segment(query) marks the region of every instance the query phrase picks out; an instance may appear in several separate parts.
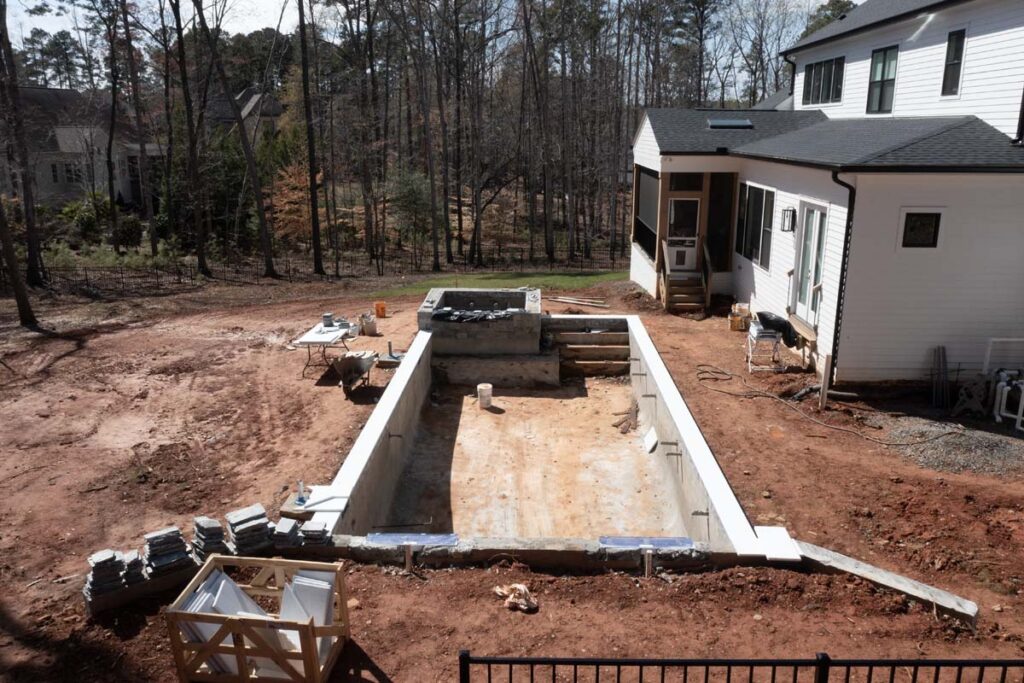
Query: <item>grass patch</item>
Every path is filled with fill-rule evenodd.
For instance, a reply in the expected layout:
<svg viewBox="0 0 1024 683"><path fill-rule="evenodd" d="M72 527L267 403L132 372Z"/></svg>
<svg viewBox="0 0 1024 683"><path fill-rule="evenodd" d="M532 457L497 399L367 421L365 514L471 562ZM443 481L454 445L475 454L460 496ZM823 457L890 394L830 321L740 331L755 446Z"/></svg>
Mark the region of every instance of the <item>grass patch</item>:
<svg viewBox="0 0 1024 683"><path fill-rule="evenodd" d="M606 272L494 273L477 273L445 275L412 282L408 284L373 292L371 296L383 298L419 294L424 294L431 288L445 287L482 288L506 288L531 287L560 291L583 289L602 283L628 280L628 271L611 271Z"/></svg>

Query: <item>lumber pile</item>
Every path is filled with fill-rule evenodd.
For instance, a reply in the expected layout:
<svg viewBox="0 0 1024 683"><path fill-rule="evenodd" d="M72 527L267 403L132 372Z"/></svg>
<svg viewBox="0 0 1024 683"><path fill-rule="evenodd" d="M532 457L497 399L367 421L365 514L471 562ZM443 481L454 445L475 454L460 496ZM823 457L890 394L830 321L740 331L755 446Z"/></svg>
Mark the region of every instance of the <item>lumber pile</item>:
<svg viewBox="0 0 1024 683"><path fill-rule="evenodd" d="M611 307L602 298L584 297L555 296L547 298L550 301L560 303L584 306L607 309Z"/></svg>

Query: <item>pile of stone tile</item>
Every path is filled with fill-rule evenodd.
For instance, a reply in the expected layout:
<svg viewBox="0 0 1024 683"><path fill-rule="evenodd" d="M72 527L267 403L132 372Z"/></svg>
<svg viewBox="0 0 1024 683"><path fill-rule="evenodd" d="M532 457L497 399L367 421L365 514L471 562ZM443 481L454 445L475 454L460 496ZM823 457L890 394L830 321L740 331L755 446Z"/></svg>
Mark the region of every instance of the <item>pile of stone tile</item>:
<svg viewBox="0 0 1024 683"><path fill-rule="evenodd" d="M276 523L273 538L273 543L276 548L295 548L300 546L302 541L299 530L299 525L294 519L283 517Z"/></svg>
<svg viewBox="0 0 1024 683"><path fill-rule="evenodd" d="M91 570L87 578L83 591L87 599L91 599L95 595L101 595L124 587L124 580L123 575L125 567L124 557L121 552L108 549L104 549L96 552L89 556L88 560Z"/></svg>
<svg viewBox="0 0 1024 683"><path fill-rule="evenodd" d="M143 559L138 550L131 550L124 554L124 563L125 567L123 575L124 582L127 587L133 585L146 581L145 571L145 564Z"/></svg>
<svg viewBox="0 0 1024 683"><path fill-rule="evenodd" d="M270 522L262 505L258 503L229 513L225 517L228 524L229 539L236 553L241 556L250 555L256 555L272 549L273 543L271 536L273 530Z"/></svg>
<svg viewBox="0 0 1024 683"><path fill-rule="evenodd" d="M304 546L318 546L327 545L329 541L329 536L327 532L326 525L322 522L317 522L310 520L302 524L301 531Z"/></svg>
<svg viewBox="0 0 1024 683"><path fill-rule="evenodd" d="M215 553L225 555L231 555L232 551L226 542L224 528L218 520L204 516L194 518L194 534L192 543L194 552L197 558L201 562L205 561L208 556Z"/></svg>
<svg viewBox="0 0 1024 683"><path fill-rule="evenodd" d="M157 531L149 533L144 536L146 544L144 552L144 559L148 578L156 578L190 566L195 566L195 561L178 527L168 527Z"/></svg>

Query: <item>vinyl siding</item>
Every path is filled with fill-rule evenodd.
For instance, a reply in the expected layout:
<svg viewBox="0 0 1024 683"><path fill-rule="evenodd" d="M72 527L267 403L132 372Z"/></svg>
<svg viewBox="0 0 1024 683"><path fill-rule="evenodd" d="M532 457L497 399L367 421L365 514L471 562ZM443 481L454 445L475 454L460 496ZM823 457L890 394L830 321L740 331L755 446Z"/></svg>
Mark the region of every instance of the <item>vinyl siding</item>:
<svg viewBox="0 0 1024 683"><path fill-rule="evenodd" d="M1024 229L1020 217L1020 197L1024 195L1024 177L1006 175L860 176L838 368L841 381L860 381L929 378L932 348L944 344L950 368L970 372L981 368L989 337L1024 337L1024 269L1020 266L1024 247ZM938 248L907 250L899 247L901 209L908 207L943 207Z"/></svg>
<svg viewBox="0 0 1024 683"><path fill-rule="evenodd" d="M833 181L828 172L766 162L746 161L740 166L740 182L750 182L776 190L771 256L768 271L737 253L733 254L732 292L740 302L749 302L753 311L765 310L786 317L792 298L793 277L790 273L796 265L796 232L781 232L782 214L786 208L800 209L803 202L824 206L827 211L827 229L824 248L821 301L817 321L818 355L831 354L836 314L836 303L847 212L848 192Z"/></svg>
<svg viewBox="0 0 1024 683"><path fill-rule="evenodd" d="M650 123L645 114L634 140L633 151L634 163L652 170L659 171L661 164L660 151Z"/></svg>
<svg viewBox="0 0 1024 683"><path fill-rule="evenodd" d="M876 49L899 44L895 95L892 116L976 115L1008 135L1016 134L1024 82L1024 3L1019 0L977 0L794 54L797 67L795 109L820 109L831 118L866 117L871 52ZM842 103L803 106L802 98L805 64L840 56L847 58ZM941 90L948 32L967 29L959 96L941 97Z"/></svg>

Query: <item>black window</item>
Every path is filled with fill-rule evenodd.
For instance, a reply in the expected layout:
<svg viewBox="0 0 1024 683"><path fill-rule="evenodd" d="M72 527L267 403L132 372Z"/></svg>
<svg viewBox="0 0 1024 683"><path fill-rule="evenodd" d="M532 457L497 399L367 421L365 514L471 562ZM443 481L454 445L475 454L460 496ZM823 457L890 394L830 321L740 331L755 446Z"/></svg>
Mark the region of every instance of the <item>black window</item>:
<svg viewBox="0 0 1024 683"><path fill-rule="evenodd" d="M943 76L942 91L942 96L950 96L959 94L966 30L958 30L948 34L946 57Z"/></svg>
<svg viewBox="0 0 1024 683"><path fill-rule="evenodd" d="M906 212L904 221L902 243L903 248L937 248L939 230L941 221L941 213L935 212Z"/></svg>
<svg viewBox="0 0 1024 683"><path fill-rule="evenodd" d="M767 270L770 265L775 199L774 191L745 184L740 185L739 205L737 219L736 252Z"/></svg>
<svg viewBox="0 0 1024 683"><path fill-rule="evenodd" d="M891 113L893 108L898 52L898 45L887 48L876 50L872 53L867 109L867 113Z"/></svg>
<svg viewBox="0 0 1024 683"><path fill-rule="evenodd" d="M675 192L678 191L690 191L699 192L703 190L704 177L704 173L671 173L669 180L669 191Z"/></svg>
<svg viewBox="0 0 1024 683"><path fill-rule="evenodd" d="M803 105L814 104L841 102L842 98L845 57L840 57L807 65L805 68L803 90Z"/></svg>
<svg viewBox="0 0 1024 683"><path fill-rule="evenodd" d="M60 182L58 168L57 164L53 163L51 166L51 174L53 184L58 184Z"/></svg>

